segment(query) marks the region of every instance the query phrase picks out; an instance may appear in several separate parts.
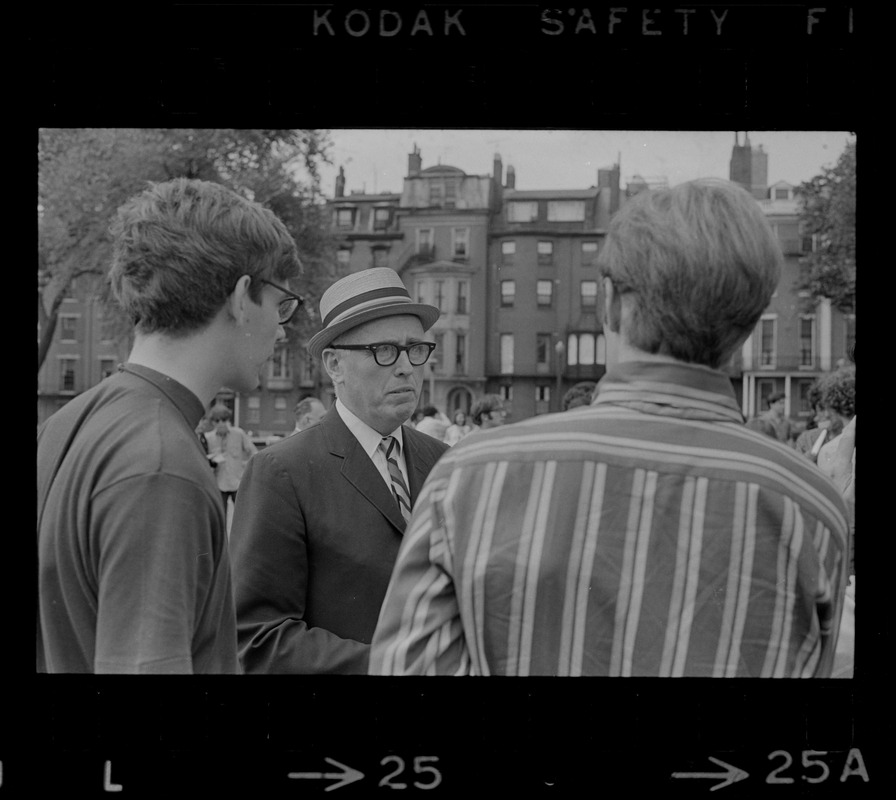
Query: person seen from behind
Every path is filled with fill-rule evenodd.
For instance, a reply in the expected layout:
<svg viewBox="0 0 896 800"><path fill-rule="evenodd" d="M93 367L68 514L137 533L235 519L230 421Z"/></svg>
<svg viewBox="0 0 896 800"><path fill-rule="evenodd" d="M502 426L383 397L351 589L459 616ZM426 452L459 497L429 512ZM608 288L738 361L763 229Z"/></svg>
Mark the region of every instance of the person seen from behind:
<svg viewBox="0 0 896 800"><path fill-rule="evenodd" d="M700 180L637 194L612 217L599 259L608 368L589 407L570 413L549 414L468 436L442 457L427 479L401 547L373 639L369 673L379 675L515 675L710 677L828 677L831 673L846 583L847 509L839 490L817 468L789 447L746 428L726 367L758 322L780 280L783 258L777 239L751 193L728 181Z"/></svg>

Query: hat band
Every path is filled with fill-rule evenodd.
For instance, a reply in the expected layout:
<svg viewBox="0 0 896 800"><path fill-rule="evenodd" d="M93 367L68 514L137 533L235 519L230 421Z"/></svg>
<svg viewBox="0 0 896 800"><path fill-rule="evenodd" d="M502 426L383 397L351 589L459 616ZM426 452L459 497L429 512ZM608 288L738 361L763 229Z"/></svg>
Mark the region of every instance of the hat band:
<svg viewBox="0 0 896 800"><path fill-rule="evenodd" d="M411 303L410 296L405 288L389 287L365 292L341 303L333 308L326 316L323 321L324 327L328 327L351 310L365 310L364 305L368 308L384 305L382 302L374 302L383 299L398 303Z"/></svg>

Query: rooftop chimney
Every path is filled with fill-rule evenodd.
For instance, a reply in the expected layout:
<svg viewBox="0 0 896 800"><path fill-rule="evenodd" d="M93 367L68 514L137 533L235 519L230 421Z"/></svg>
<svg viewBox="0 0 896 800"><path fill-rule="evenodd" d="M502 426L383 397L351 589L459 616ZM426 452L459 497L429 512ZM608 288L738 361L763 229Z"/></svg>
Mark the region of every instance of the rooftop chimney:
<svg viewBox="0 0 896 800"><path fill-rule="evenodd" d="M507 170L505 187L511 189L515 189L515 170L512 165L508 165Z"/></svg>
<svg viewBox="0 0 896 800"><path fill-rule="evenodd" d="M500 154L495 153L493 160L493 176L498 186L502 185L503 175L503 169L502 160Z"/></svg>
<svg viewBox="0 0 896 800"><path fill-rule="evenodd" d="M338 175L335 180L335 197L340 198L344 196L345 182L344 167L340 166Z"/></svg>
<svg viewBox="0 0 896 800"><path fill-rule="evenodd" d="M415 143L413 151L408 157L408 177L414 177L420 174L422 164L422 160L419 149Z"/></svg>

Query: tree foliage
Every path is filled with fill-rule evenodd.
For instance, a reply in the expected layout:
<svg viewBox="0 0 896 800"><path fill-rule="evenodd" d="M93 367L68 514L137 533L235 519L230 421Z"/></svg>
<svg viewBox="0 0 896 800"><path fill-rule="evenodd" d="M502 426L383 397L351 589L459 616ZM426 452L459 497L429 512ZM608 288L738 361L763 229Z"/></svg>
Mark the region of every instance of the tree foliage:
<svg viewBox="0 0 896 800"><path fill-rule="evenodd" d="M797 289L809 292L808 305L814 306L822 297L830 299L834 307L846 313L854 313L856 305L855 287L856 283L856 143L849 142L834 167L826 167L821 174L800 185L795 191L802 201L801 220L803 236L813 236L814 248L802 260L803 271Z"/></svg>
<svg viewBox="0 0 896 800"><path fill-rule="evenodd" d="M112 247L107 231L118 205L150 183L184 176L219 182L272 209L283 220L297 241L305 270L300 289L312 307L321 290L318 275L328 273L332 245L324 230L320 198L319 164L328 162L329 135L326 131L306 130L158 129L52 129L40 130L38 158L38 318L41 335L38 356L39 370L52 340L62 299L75 288L98 295L108 316L117 317L123 334L129 328L110 296L106 278ZM289 332L290 339L305 335L307 316L298 315L297 329Z"/></svg>

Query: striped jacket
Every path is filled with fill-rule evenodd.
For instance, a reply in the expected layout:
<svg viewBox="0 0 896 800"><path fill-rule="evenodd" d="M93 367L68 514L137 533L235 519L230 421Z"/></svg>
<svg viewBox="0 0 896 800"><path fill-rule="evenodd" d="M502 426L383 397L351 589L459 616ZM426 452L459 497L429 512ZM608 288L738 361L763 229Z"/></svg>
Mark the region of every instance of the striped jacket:
<svg viewBox="0 0 896 800"><path fill-rule="evenodd" d="M625 362L601 379L592 406L469 435L441 458L425 483L403 541L373 639L370 674L564 675L742 677L824 677L830 675L847 578L847 511L837 488L808 460L784 444L745 428L727 375L703 367L677 364Z"/></svg>

